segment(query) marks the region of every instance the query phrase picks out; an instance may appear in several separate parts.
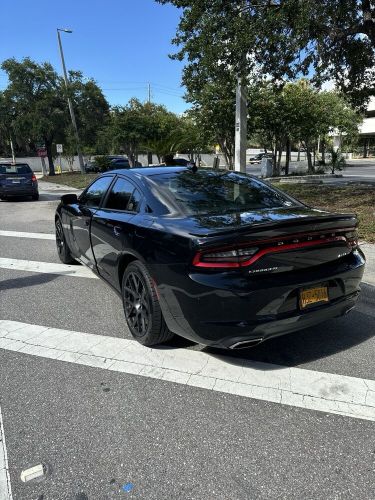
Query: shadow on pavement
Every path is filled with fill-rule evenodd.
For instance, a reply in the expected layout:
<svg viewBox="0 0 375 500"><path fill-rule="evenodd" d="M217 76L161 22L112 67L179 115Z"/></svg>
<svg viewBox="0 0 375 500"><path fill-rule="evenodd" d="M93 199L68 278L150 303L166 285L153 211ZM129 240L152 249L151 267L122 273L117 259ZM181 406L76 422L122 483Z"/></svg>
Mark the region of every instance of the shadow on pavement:
<svg viewBox="0 0 375 500"><path fill-rule="evenodd" d="M188 340L176 337L164 347L171 348L190 348L194 346L198 349L231 364L242 364L243 360L256 361L269 364L269 370L278 368L271 365L294 366L324 358L350 349L370 339L375 337L375 287L370 285L362 284L362 295L355 309L347 316L328 321L316 326L272 339L252 348L235 351L200 346Z"/></svg>
<svg viewBox="0 0 375 500"><path fill-rule="evenodd" d="M10 289L17 289L29 287L38 285L50 282L56 279L59 276L57 275L43 273L38 274L34 274L30 276L24 277L15 278L2 281L0 281L0 291L4 291Z"/></svg>
<svg viewBox="0 0 375 500"><path fill-rule="evenodd" d="M374 337L374 318L359 312L354 311L344 318L329 321L318 326L269 340L251 349L235 351L226 351L207 347L202 350L214 356L219 356L222 360L224 355L227 363L238 364L239 359L260 362L270 364L269 369L278 369L271 365L294 366L324 358L350 349Z"/></svg>

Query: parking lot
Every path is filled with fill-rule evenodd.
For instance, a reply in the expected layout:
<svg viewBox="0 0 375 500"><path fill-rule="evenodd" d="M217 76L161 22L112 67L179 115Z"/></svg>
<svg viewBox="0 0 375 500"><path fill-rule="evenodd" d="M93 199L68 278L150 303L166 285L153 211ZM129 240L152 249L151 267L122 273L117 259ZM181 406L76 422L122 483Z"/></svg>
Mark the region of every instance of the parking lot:
<svg viewBox="0 0 375 500"><path fill-rule="evenodd" d="M359 304L349 315L307 330L270 341L252 349L233 353L210 349L176 338L169 345L153 349L142 347L131 339L123 314L121 300L107 285L81 266L65 266L58 260L54 238L54 214L61 192L41 182L40 201L0 202L0 433L0 500L31 500L132 498L143 499L268 499L375 498L375 368L375 283L370 272L366 275ZM40 477L24 482L24 471L38 465L43 465Z"/></svg>

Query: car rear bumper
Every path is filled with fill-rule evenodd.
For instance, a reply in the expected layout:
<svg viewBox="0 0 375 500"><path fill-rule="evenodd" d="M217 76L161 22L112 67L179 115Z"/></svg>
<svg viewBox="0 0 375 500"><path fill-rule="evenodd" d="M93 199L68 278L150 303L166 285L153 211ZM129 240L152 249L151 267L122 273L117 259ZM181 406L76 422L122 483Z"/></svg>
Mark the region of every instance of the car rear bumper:
<svg viewBox="0 0 375 500"><path fill-rule="evenodd" d="M318 269L314 268L295 273L282 273L277 276L273 275L239 280L231 282L230 273L212 274L194 273L189 276L190 282L183 286L169 286L165 284L159 285L160 300L165 319L169 328L177 334L203 344L219 347L229 348L237 343L249 340L260 341L313 326L329 319L344 315L352 309L357 301L364 269L365 259L360 251L352 252L350 260L333 266L325 265ZM330 303L320 303L313 307L303 310L299 307L299 290L324 284L329 287Z"/></svg>
<svg viewBox="0 0 375 500"><path fill-rule="evenodd" d="M13 196L31 196L38 193L38 185L28 185L26 186L4 186L0 187L0 196L2 197Z"/></svg>

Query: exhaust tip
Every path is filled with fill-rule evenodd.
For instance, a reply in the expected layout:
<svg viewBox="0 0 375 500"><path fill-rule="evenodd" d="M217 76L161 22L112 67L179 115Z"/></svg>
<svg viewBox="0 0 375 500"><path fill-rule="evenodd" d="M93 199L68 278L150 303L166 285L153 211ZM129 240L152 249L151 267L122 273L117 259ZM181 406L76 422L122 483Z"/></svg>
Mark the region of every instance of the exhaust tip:
<svg viewBox="0 0 375 500"><path fill-rule="evenodd" d="M240 349L244 349L248 348L253 347L263 342L263 338L256 338L258 339L253 339L241 341L235 343L229 347L229 349L236 350Z"/></svg>

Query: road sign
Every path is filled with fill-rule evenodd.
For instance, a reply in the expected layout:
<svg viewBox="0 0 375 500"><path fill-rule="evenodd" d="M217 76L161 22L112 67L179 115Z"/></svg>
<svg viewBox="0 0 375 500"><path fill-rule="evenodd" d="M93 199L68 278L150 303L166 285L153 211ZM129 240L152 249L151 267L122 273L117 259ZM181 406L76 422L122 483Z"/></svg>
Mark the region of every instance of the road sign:
<svg viewBox="0 0 375 500"><path fill-rule="evenodd" d="M47 152L46 148L38 148L37 151L38 156L42 158L48 157L47 156Z"/></svg>
<svg viewBox="0 0 375 500"><path fill-rule="evenodd" d="M61 144L56 144L56 147L57 153L63 153L63 145Z"/></svg>

